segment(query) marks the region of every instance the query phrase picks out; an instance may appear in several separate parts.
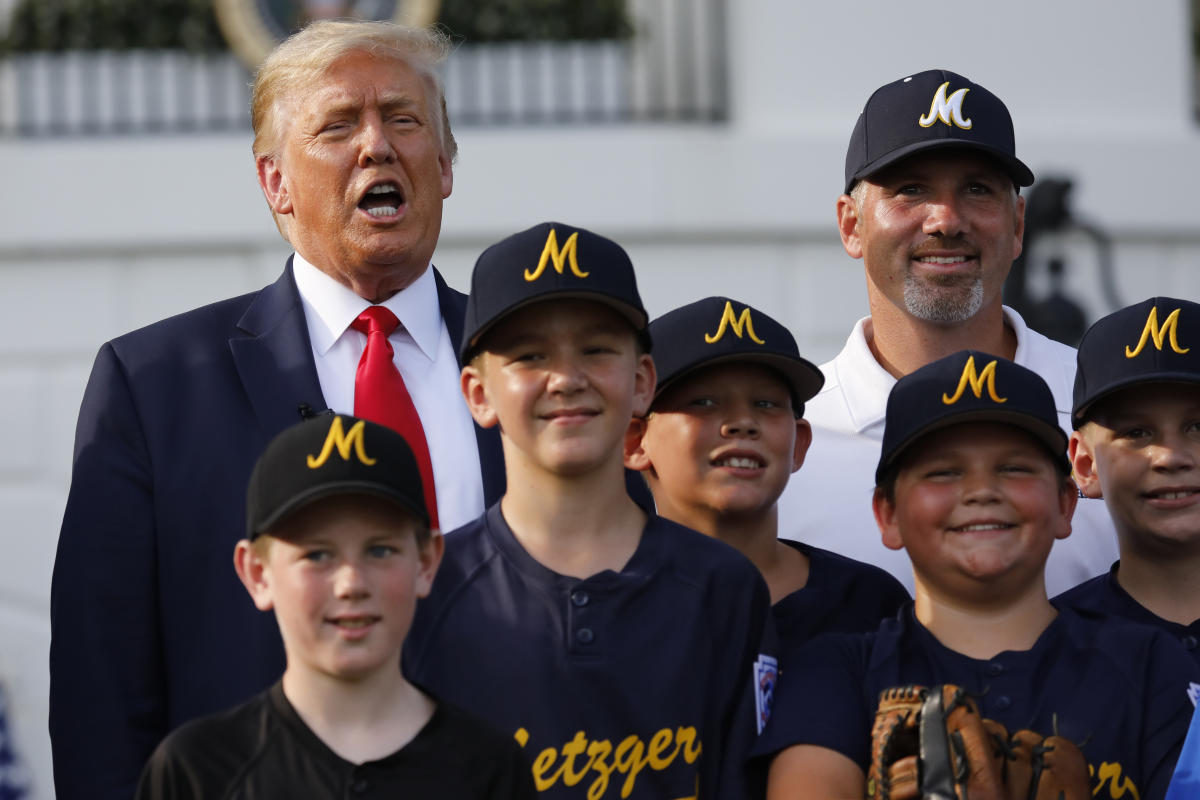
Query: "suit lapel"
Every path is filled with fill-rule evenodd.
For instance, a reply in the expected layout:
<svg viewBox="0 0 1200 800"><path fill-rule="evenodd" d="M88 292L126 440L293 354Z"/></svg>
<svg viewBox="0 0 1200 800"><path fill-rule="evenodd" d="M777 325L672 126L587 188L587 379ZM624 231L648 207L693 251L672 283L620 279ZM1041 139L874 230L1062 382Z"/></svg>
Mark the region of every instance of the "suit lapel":
<svg viewBox="0 0 1200 800"><path fill-rule="evenodd" d="M503 496L506 486L505 468L499 431L497 427L485 429L476 424L475 427L486 506L490 506ZM441 275L435 268L434 273L442 318L448 330L455 353L459 352L464 326L467 296L448 287Z"/></svg>
<svg viewBox="0 0 1200 800"><path fill-rule="evenodd" d="M316 412L326 408L315 367L305 317L289 259L283 275L273 284L263 289L252 302L237 324L241 334L230 339L230 349L239 375L262 430L268 439L302 419L301 405L305 404Z"/></svg>

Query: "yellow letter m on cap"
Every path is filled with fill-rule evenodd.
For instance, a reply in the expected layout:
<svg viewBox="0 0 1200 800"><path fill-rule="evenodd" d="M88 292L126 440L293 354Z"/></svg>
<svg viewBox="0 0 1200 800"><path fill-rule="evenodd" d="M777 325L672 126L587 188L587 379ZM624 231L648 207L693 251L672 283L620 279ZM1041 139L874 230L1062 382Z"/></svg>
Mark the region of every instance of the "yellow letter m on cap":
<svg viewBox="0 0 1200 800"><path fill-rule="evenodd" d="M955 393L952 397L943 393L942 400L945 405L952 405L957 403L964 393L965 389L969 386L975 397L981 399L986 381L986 386L989 397L996 403L1004 403L1008 399L999 397L996 392L995 383L996 359L987 364L981 373L976 372L973 356L970 356L965 365Z"/></svg>
<svg viewBox="0 0 1200 800"><path fill-rule="evenodd" d="M964 118L962 112L962 103L969 88L963 88L953 92L947 99L946 92L950 82L945 82L938 88L933 99L928 113L919 118L918 122L923 127L931 127L935 121L939 120L948 126L952 124L967 131L972 128L972 121Z"/></svg>
<svg viewBox="0 0 1200 800"><path fill-rule="evenodd" d="M364 448L364 421L360 420L353 425L348 432L344 432L341 417L335 415L319 456L314 458L311 454L307 456L307 464L310 469L316 469L324 465L335 449L344 461L349 461L352 454L363 464L368 466L376 464L376 459L368 457Z"/></svg>
<svg viewBox="0 0 1200 800"><path fill-rule="evenodd" d="M705 334L705 341L710 344L719 341L725 334L728 329L732 329L737 338L744 338L743 332L749 336L751 340L761 345L766 343L755 334L749 306L744 308L740 315L735 316L731 301L727 300L719 324L718 329L715 334Z"/></svg>
<svg viewBox="0 0 1200 800"><path fill-rule="evenodd" d="M1177 339L1177 326L1181 309L1176 309L1169 314L1161 327L1157 323L1157 306L1151 308L1146 322L1136 347L1132 350L1126 345L1125 350L1126 358L1134 358L1143 350L1148 340L1152 341L1157 350L1162 350L1164 340L1169 332L1169 343L1172 350L1176 353L1181 355L1189 352L1191 348L1180 348Z"/></svg>
<svg viewBox="0 0 1200 800"><path fill-rule="evenodd" d="M581 278L587 277L590 273L581 271L577 258L577 248L578 232L572 233L560 250L557 241L555 229L551 228L537 266L533 273L526 269L523 276L527 282L535 281L542 275L548 263L552 263L555 271L562 276L565 266L569 263L572 274Z"/></svg>

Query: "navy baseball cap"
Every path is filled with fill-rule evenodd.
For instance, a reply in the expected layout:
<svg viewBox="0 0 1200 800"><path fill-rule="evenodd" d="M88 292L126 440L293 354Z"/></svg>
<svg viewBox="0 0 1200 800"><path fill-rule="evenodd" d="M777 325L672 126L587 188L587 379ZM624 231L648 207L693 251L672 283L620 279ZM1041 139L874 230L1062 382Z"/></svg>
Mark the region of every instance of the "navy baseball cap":
<svg viewBox="0 0 1200 800"><path fill-rule="evenodd" d="M247 490L247 529L250 540L271 530L284 518L316 500L338 494L368 494L392 501L427 527L430 522L416 459L403 436L388 427L350 416L326 414L306 420L283 431L270 442L254 467Z"/></svg>
<svg viewBox="0 0 1200 800"><path fill-rule="evenodd" d="M900 379L889 393L881 454L876 473L876 484L880 485L903 453L925 435L948 426L966 422L997 422L1023 428L1044 445L1058 467L1066 474L1069 470L1066 454L1068 437L1059 426L1054 397L1044 380L1034 372L1011 361L978 351L964 350L933 362Z"/></svg>
<svg viewBox="0 0 1200 800"><path fill-rule="evenodd" d="M648 318L637 288L632 262L623 248L614 241L587 230L557 222L545 222L494 243L482 253L474 267L459 358L464 364L472 357L482 335L505 316L529 304L553 298L585 299L605 303L627 318L648 351L650 343L646 330Z"/></svg>
<svg viewBox="0 0 1200 800"><path fill-rule="evenodd" d="M1017 186L1029 186L1035 181L1032 171L1016 157L1013 123L1007 107L995 94L958 74L945 70L928 70L882 86L871 95L856 122L846 155L844 191L848 193L857 181L916 153L935 148L958 147L978 150L997 159Z"/></svg>
<svg viewBox="0 0 1200 800"><path fill-rule="evenodd" d="M824 383L824 376L818 368L800 356L795 340L788 329L763 312L729 298L713 296L703 299L670 311L650 323L649 330L654 346L652 353L658 375L655 398L672 384L694 370L722 363L755 363L771 368L780 374L789 387L797 416L802 415L804 404L818 392Z"/></svg>
<svg viewBox="0 0 1200 800"><path fill-rule="evenodd" d="M1153 382L1200 383L1200 304L1168 297L1154 297L1104 317L1091 326L1080 342L1077 354L1077 369L1073 393L1072 423L1077 429L1086 421L1088 412L1095 402L1116 391L1132 385Z"/></svg>

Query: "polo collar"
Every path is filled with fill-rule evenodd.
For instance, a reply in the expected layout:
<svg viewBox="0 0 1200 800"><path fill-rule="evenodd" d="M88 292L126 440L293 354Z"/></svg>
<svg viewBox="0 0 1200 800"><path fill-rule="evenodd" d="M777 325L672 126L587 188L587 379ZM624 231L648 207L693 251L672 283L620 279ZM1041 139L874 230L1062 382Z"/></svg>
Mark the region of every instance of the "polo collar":
<svg viewBox="0 0 1200 800"><path fill-rule="evenodd" d="M855 430L860 433L878 424L881 431L885 419L888 396L897 379L881 366L872 353L865 336L865 324L870 320L869 316L858 320L843 349L833 361L836 372L836 381L843 394L846 407ZM1017 342L1014 361L1025 366L1030 356L1028 329L1020 315L1005 305L1003 311L1005 323L1014 331Z"/></svg>

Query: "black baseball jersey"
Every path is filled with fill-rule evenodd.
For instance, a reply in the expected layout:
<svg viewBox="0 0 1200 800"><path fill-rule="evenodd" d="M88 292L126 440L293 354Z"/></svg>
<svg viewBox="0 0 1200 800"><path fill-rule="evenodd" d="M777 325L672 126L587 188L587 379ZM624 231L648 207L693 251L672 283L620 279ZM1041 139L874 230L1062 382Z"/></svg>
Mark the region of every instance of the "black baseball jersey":
<svg viewBox="0 0 1200 800"><path fill-rule="evenodd" d="M860 633L876 630L883 618L893 617L911 598L901 583L883 569L822 549L791 540L779 540L805 554L809 560L809 576L805 587L786 596L773 605L772 610L781 652L795 647L820 633L835 632Z"/></svg>
<svg viewBox="0 0 1200 800"><path fill-rule="evenodd" d="M525 760L513 741L474 716L439 702L432 718L409 744L383 759L355 765L332 752L299 717L278 683L235 709L190 721L172 733L158 746L142 774L136 797L140 800L294 800L298 798L442 798L492 800L531 800L536 797Z"/></svg>
<svg viewBox="0 0 1200 800"><path fill-rule="evenodd" d="M1184 625L1161 618L1140 604L1121 587L1117 579L1119 560L1112 567L1108 573L1089 580L1063 593L1054 599L1054 604L1067 606L1085 614L1095 614L1126 619L1157 627L1177 639L1200 665L1200 620Z"/></svg>
<svg viewBox="0 0 1200 800"><path fill-rule="evenodd" d="M1047 735L1056 731L1079 745L1092 768L1094 796L1101 798L1162 798L1194 710L1189 698L1193 681L1200 680L1200 670L1176 642L1153 628L1121 621L1084 617L1064 608L1028 651L1007 651L987 660L972 659L944 646L916 620L911 605L871 634L826 634L783 656L786 669L769 724L760 738L755 752L768 755L795 744L819 745L847 755L866 771L869 767L872 723L881 690L897 686L954 683L971 693L984 716L997 720L1011 731L1028 728Z"/></svg>
<svg viewBox="0 0 1200 800"><path fill-rule="evenodd" d="M756 716L768 703L776 681L775 659L760 652L770 611L767 589L755 566L731 547L656 516L649 517L636 551L621 572L607 570L582 580L557 574L539 563L520 546L496 504L477 521L446 536L446 553L430 597L422 601L404 652L409 676L514 736L523 747L542 798L616 798L738 798L744 794L744 761L757 731Z"/></svg>

